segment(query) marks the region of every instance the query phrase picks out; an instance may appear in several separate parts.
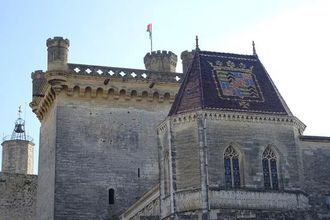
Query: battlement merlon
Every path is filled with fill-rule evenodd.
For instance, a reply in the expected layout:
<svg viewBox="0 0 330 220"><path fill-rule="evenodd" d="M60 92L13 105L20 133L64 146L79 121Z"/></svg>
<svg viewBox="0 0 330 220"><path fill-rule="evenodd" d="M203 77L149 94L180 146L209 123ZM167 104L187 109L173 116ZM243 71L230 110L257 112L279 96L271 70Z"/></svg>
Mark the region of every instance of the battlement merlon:
<svg viewBox="0 0 330 220"><path fill-rule="evenodd" d="M145 59L150 61L150 59L160 60L158 68L147 68L147 70L102 66L78 64L68 63L68 56L69 40L62 37L56 37L47 39L48 61L48 66L45 72L40 70L36 71L31 74L33 86L33 95L30 107L41 121L52 106L53 101L60 95L72 96L74 95L77 99L82 98L102 98L115 100L120 99L127 101L131 100L140 101L147 100L147 103L153 102L162 105L162 103L172 103L177 92L180 83L183 77L181 73L175 73L177 57L174 53L165 51L159 51L147 54Z"/></svg>
<svg viewBox="0 0 330 220"><path fill-rule="evenodd" d="M64 71L68 69L67 67L68 57L68 49L70 44L68 39L64 39L63 37L53 37L55 38L51 38L47 39L47 44L46 42L48 53L48 63L47 70L50 71L55 70L60 71Z"/></svg>
<svg viewBox="0 0 330 220"><path fill-rule="evenodd" d="M44 72L40 70L33 72L31 75L33 86L33 96L30 106L40 121L41 121L56 98L59 94L70 96L76 95L81 98L102 98L114 100L122 99L128 101L132 100L139 101L145 100L149 103L172 103L177 92L179 85L183 78L182 73L168 72L159 72L147 70L102 66L78 64L67 63L67 71L59 70L53 70Z"/></svg>
<svg viewBox="0 0 330 220"><path fill-rule="evenodd" d="M177 55L170 51L164 51L157 50L159 51L154 51L145 55L144 60L145 68L148 70L152 71L169 72L176 72L177 59Z"/></svg>

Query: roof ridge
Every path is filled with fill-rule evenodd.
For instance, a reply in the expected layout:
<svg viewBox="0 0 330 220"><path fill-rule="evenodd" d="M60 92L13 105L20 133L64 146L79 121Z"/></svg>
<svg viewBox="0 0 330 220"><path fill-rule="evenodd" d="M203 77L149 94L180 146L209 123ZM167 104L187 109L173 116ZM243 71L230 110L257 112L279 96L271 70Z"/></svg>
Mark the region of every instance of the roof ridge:
<svg viewBox="0 0 330 220"><path fill-rule="evenodd" d="M198 57L198 66L199 82L199 88L201 93L200 98L202 110L205 107L204 102L204 93L203 88L202 75L201 66L199 52L201 51L196 51L195 55Z"/></svg>

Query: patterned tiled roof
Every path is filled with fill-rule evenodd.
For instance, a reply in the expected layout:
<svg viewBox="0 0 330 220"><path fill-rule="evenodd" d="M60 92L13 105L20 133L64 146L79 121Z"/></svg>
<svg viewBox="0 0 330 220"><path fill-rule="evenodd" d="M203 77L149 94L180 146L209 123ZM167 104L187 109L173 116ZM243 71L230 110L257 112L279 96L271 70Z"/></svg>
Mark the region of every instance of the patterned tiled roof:
<svg viewBox="0 0 330 220"><path fill-rule="evenodd" d="M208 109L230 111L239 111L260 113L284 115L291 115L290 111L281 97L264 67L256 55L242 55L236 54L201 51L196 51L194 57L193 61L186 74L175 100L169 113L169 116L185 112L203 109Z"/></svg>

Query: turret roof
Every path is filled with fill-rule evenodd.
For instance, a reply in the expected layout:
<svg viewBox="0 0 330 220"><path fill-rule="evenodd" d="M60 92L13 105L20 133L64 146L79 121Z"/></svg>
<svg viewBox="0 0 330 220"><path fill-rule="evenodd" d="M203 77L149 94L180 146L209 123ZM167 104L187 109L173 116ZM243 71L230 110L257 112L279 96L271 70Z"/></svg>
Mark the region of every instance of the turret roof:
<svg viewBox="0 0 330 220"><path fill-rule="evenodd" d="M204 109L208 109L230 111L262 113L284 115L291 115L291 113L275 86L261 62L256 54L252 55L245 55L226 53L204 51L196 50L192 63L189 67L181 86L170 111L169 116L186 112Z"/></svg>

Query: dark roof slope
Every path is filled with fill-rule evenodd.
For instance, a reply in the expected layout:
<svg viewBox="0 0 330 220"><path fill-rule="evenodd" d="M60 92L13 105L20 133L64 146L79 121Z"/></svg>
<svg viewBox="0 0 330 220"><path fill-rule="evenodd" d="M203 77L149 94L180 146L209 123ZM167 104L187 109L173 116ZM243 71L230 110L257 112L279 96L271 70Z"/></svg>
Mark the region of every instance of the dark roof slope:
<svg viewBox="0 0 330 220"><path fill-rule="evenodd" d="M256 55L243 55L235 54L200 51L196 51L194 57L193 61L186 74L168 116L186 112L203 109L212 109L230 111L234 111L255 112L271 114L287 115L291 114L284 101L281 97L262 64Z"/></svg>

